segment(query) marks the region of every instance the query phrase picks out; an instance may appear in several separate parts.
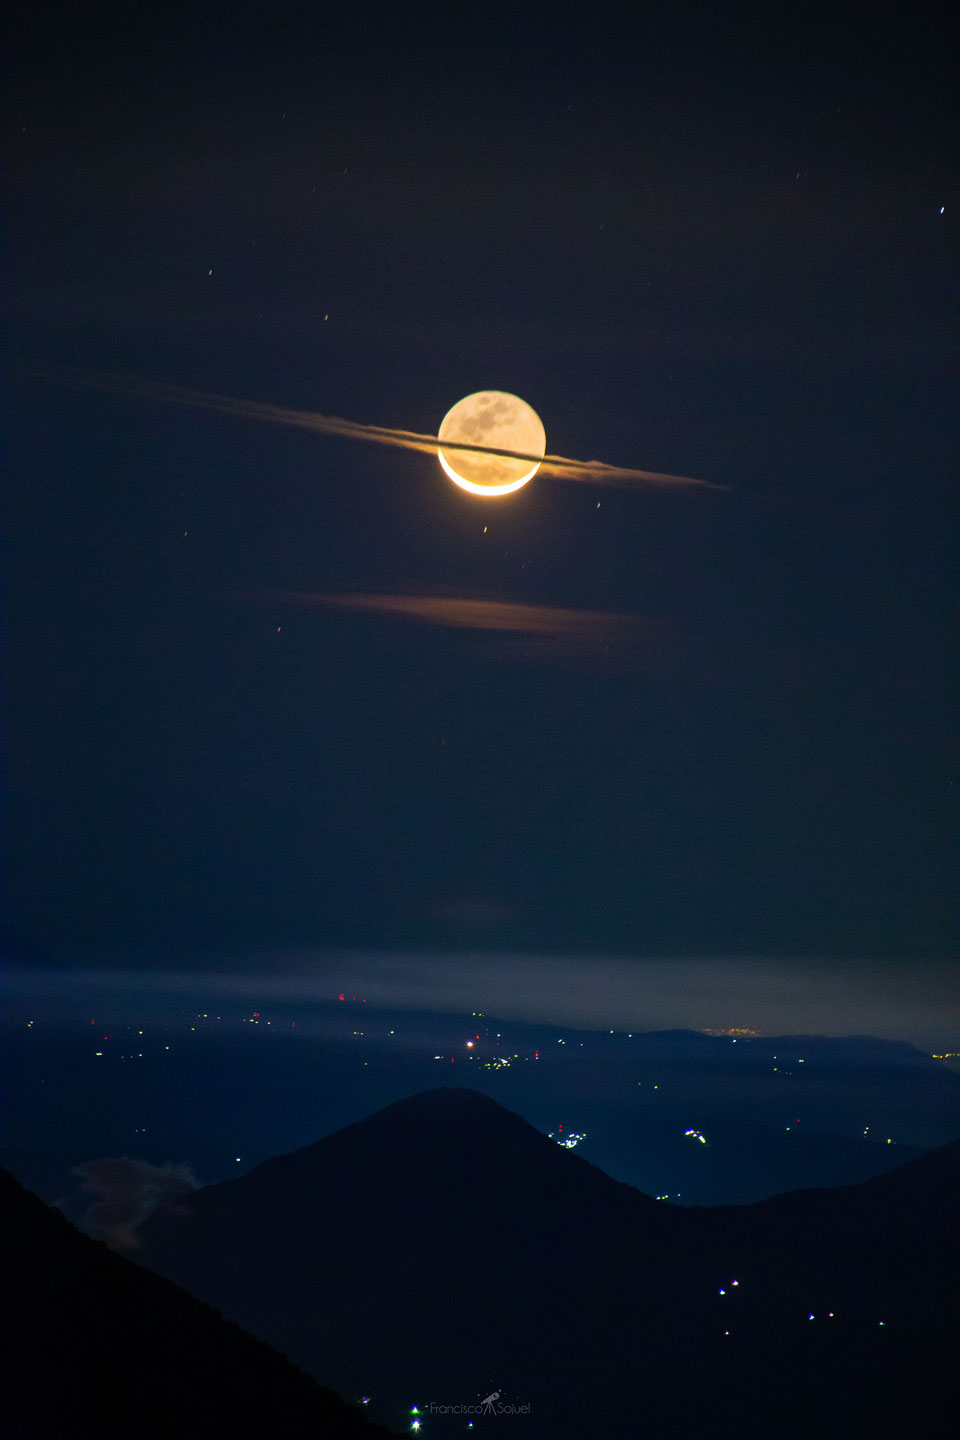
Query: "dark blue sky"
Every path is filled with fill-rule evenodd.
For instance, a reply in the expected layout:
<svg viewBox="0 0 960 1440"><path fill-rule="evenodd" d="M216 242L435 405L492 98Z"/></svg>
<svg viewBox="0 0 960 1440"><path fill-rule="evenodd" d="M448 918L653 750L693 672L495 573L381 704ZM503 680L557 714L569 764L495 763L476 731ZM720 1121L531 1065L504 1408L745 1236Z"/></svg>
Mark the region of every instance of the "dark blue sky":
<svg viewBox="0 0 960 1440"><path fill-rule="evenodd" d="M9 89L8 351L44 378L12 370L7 380L8 858L11 933L20 951L57 962L128 955L138 946L203 959L294 946L438 947L594 954L879 957L908 967L950 953L948 709L949 270L956 232L947 154L948 48L932 8L844 6L840 16L687 5L629 19L503 9L273 7L252 17L231 7L164 5L101 26L34 7L18 21ZM62 366L134 375L426 432L462 394L485 387L516 391L540 412L551 452L708 478L727 490L688 492L600 488L541 477L508 501L473 500L453 488L431 459L68 385ZM439 627L382 610L381 594L449 601ZM462 600L499 602L487 629L462 624ZM344 594L368 597L365 610L315 602Z"/></svg>

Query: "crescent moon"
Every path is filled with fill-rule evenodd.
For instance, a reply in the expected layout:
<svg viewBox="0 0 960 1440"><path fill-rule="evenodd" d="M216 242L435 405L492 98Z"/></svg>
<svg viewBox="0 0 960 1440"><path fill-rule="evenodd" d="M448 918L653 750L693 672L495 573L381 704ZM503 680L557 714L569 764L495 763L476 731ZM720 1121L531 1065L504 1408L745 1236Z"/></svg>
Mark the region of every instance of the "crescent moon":
<svg viewBox="0 0 960 1440"><path fill-rule="evenodd" d="M517 454L543 457L546 445L545 431L540 418L530 405L512 393L488 390L473 393L458 401L445 415L439 428L438 439L453 448L459 445L480 446L509 453L495 454L458 450L454 456L438 447L437 454L440 465L453 482L470 493L486 497L502 496L515 492L530 481L540 468L540 459L530 467L530 458L520 458Z"/></svg>

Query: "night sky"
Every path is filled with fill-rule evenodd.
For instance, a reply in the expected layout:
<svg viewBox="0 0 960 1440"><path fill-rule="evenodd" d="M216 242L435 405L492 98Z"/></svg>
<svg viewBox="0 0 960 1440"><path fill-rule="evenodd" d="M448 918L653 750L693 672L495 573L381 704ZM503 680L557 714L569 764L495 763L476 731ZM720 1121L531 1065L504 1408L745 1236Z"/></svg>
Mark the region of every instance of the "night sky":
<svg viewBox="0 0 960 1440"><path fill-rule="evenodd" d="M19 960L63 966L271 967L271 955L355 951L436 955L439 979L458 954L703 959L844 967L882 961L895 989L927 973L938 988L954 937L948 900L950 519L949 293L957 223L948 156L949 44L934 7L848 5L827 11L680 5L564 13L552 7L164 5L101 14L19 6L8 79L6 471L7 935ZM506 500L475 499L454 488L432 458L76 384L72 371L137 377L430 434L459 397L486 388L517 392L543 417L549 452L702 478L717 489L598 485L543 476Z"/></svg>

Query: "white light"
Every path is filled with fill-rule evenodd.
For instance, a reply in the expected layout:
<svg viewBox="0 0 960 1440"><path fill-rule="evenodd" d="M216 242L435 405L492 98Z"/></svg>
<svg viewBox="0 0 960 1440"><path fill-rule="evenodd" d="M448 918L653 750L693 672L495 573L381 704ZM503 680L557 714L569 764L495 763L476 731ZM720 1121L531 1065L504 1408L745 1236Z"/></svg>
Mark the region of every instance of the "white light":
<svg viewBox="0 0 960 1440"><path fill-rule="evenodd" d="M476 495L496 497L512 493L522 487L536 474L541 462L537 462L529 471L514 481L498 485L478 485L465 479L453 470L445 458L442 451L438 449L438 459L443 469L450 479L460 487ZM420 1428L417 1424L412 1428Z"/></svg>

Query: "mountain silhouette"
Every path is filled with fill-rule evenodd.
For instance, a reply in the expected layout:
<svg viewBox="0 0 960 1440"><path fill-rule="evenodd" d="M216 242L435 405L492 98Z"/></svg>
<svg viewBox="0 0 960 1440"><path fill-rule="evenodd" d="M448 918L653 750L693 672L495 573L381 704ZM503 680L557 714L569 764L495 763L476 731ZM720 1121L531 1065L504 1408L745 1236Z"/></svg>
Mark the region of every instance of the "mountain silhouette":
<svg viewBox="0 0 960 1440"><path fill-rule="evenodd" d="M94 1435L106 1440L149 1440L254 1433L325 1440L387 1440L390 1433L300 1371L274 1349L241 1330L195 1298L86 1236L0 1169L0 1200L4 1222L4 1337L0 1432L10 1440L66 1440L72 1436Z"/></svg>
<svg viewBox="0 0 960 1440"><path fill-rule="evenodd" d="M494 1390L532 1408L521 1420L527 1440L587 1433L611 1437L794 1436L908 1433L944 1399L944 1377L956 1326L950 1294L957 1268L951 1208L956 1200L960 1144L945 1147L871 1181L843 1189L797 1192L750 1206L682 1209L664 1204L610 1178L477 1091L442 1089L407 1099L293 1154L268 1161L243 1177L196 1191L143 1225L141 1259L283 1351L299 1366L347 1393L374 1391L394 1424L411 1404L465 1405Z"/></svg>

